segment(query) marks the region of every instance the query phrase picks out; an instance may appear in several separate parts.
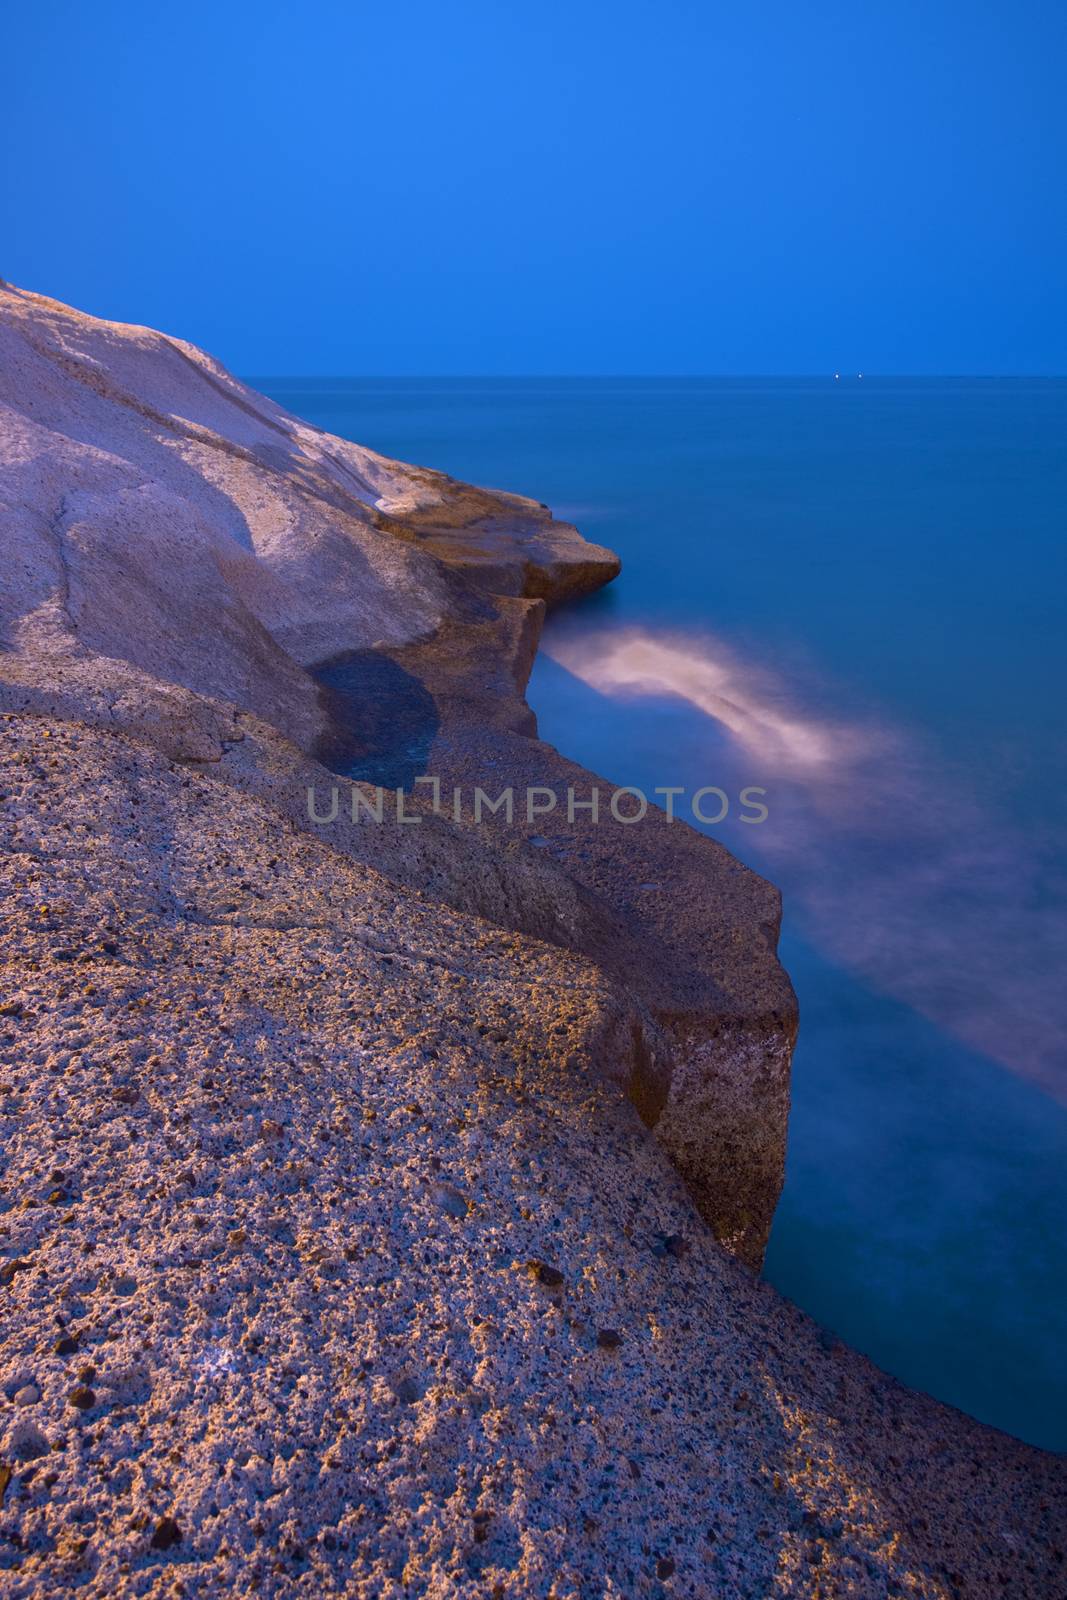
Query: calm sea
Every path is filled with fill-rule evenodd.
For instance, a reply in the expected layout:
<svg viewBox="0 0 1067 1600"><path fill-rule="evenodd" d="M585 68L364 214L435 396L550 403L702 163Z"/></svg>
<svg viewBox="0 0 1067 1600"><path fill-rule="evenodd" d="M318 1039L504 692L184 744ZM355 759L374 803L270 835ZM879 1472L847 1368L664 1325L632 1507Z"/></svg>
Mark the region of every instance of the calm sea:
<svg viewBox="0 0 1067 1600"><path fill-rule="evenodd" d="M768 1278L818 1319L900 1378L1008 1431L1053 1448L1067 1448L1067 755L1062 708L1067 679L1067 381L821 379L463 380L256 380L260 387L309 421L398 457L539 498L623 557L624 575L609 591L553 619L529 691L543 737L619 784L722 788L731 809L711 831L784 890L783 956L801 998L802 1029L795 1062L788 1176L765 1268ZM744 784L766 789L767 821L743 825L733 798Z"/></svg>

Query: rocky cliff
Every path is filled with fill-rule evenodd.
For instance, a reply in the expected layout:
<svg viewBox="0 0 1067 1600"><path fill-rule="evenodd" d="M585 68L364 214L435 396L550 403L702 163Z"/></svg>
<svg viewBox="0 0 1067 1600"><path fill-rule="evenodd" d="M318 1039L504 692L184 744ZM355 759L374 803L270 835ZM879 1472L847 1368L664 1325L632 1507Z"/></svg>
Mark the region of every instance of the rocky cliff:
<svg viewBox="0 0 1067 1600"><path fill-rule="evenodd" d="M401 465L299 423L182 341L90 318L8 287L0 289L0 823L0 1128L5 1145L0 1220L0 1572L11 1596L233 1594L397 1596L1052 1596L1063 1592L1063 1466L898 1386L829 1338L755 1277L781 1180L795 1001L775 957L777 894L712 842L653 814L633 828L568 820L563 802L535 823L436 815L425 792L408 798L418 825L309 819L306 790L351 792L342 775L406 784L421 771L450 786L589 792L596 780L540 741L522 695L545 605L606 582L619 564L538 505Z"/></svg>

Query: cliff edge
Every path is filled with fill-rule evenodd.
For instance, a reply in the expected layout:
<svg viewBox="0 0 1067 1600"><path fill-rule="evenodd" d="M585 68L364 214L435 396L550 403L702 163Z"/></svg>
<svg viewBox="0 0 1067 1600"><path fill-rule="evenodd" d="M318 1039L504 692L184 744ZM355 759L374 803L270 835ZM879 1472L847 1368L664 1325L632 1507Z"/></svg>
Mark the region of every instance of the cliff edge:
<svg viewBox="0 0 1067 1600"><path fill-rule="evenodd" d="M1064 1465L897 1385L818 1329L755 1276L781 1179L795 1002L775 957L777 893L712 842L658 816L627 830L568 821L562 804L533 825L435 815L427 795L408 800L418 825L309 819L306 795L433 772L448 785L587 790L596 780L539 740L522 696L545 604L606 582L618 563L538 505L389 461L297 422L181 340L109 323L4 286L0 291L0 823L0 1303L0 1573L11 1597L229 1595L867 1597L1051 1597L1064 1592Z"/></svg>

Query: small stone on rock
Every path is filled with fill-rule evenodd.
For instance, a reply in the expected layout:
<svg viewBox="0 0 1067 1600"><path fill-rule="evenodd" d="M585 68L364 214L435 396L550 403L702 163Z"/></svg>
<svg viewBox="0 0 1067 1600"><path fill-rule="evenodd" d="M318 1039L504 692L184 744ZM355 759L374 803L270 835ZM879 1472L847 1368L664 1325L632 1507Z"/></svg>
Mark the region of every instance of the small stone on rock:
<svg viewBox="0 0 1067 1600"><path fill-rule="evenodd" d="M157 1523L150 1542L153 1549L167 1550L182 1540L182 1531L174 1519L168 1516L163 1516Z"/></svg>
<svg viewBox="0 0 1067 1600"><path fill-rule="evenodd" d="M458 1189L451 1185L442 1184L437 1187L437 1197L442 1209L450 1216L458 1220L466 1218L470 1209L468 1200Z"/></svg>
<svg viewBox="0 0 1067 1600"><path fill-rule="evenodd" d="M560 1270L539 1260L532 1259L527 1262L527 1269L535 1280L543 1286L554 1288L564 1284L564 1275Z"/></svg>

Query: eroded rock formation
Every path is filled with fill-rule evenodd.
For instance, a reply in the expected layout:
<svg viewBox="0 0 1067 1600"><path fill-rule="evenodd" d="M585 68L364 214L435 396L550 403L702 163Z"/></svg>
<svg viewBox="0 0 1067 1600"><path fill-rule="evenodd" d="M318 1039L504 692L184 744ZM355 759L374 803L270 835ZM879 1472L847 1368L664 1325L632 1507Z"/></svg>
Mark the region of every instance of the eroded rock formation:
<svg viewBox="0 0 1067 1600"><path fill-rule="evenodd" d="M758 1262L781 1179L794 999L775 958L777 894L710 841L657 817L624 831L567 822L560 809L533 827L454 823L423 808L418 826L309 822L305 793L353 770L407 771L415 757L445 783L587 788L595 780L538 740L522 695L544 604L606 581L618 564L538 506L396 464L295 421L187 345L0 288L0 805L0 1137L0 1582L12 1597L176 1595L546 1596L1052 1596L1063 1592L1063 1464L904 1390L816 1328L739 1262Z"/></svg>

